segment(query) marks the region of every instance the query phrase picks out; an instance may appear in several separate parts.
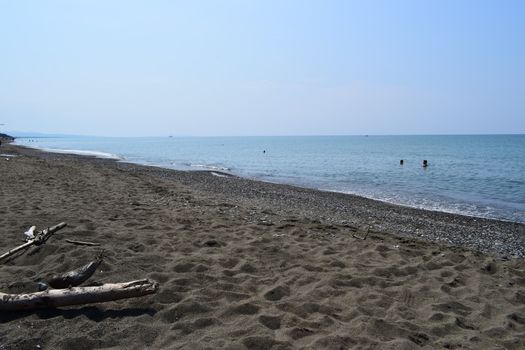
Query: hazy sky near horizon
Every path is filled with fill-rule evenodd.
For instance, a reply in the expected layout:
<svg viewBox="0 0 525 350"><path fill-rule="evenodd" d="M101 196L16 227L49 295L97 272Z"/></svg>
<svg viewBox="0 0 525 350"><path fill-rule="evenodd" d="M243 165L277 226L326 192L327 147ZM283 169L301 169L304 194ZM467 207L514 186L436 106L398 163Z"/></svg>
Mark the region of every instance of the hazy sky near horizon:
<svg viewBox="0 0 525 350"><path fill-rule="evenodd" d="M288 1L284 0L164 1L0 1L0 123L7 124L0 130L12 130L111 136L383 134L513 133L525 133L525 1L468 1L464 0L394 1Z"/></svg>

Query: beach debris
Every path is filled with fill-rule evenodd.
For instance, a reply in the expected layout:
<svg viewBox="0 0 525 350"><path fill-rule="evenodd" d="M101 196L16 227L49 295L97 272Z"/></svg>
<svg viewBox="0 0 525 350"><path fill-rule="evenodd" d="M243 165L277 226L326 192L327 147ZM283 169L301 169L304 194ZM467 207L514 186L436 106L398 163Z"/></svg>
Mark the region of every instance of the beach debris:
<svg viewBox="0 0 525 350"><path fill-rule="evenodd" d="M26 241L27 241L31 240L35 238L34 233L36 226L31 226L25 233L24 231L24 235L26 235Z"/></svg>
<svg viewBox="0 0 525 350"><path fill-rule="evenodd" d="M98 303L143 296L155 293L160 289L158 282L147 279L121 283L108 283L95 286L77 287L88 279L96 272L103 259L103 255L100 252L96 259L81 267L63 274L51 277L48 283L42 282L37 283L38 292L14 294L0 292L0 311L14 311L31 310L41 308L54 308L64 306ZM0 261L31 246L44 244L55 232L65 227L67 223L63 222L35 233L36 227L32 226L28 231L24 232L27 238L27 242L1 255ZM70 243L84 245L100 245L97 243L67 240Z"/></svg>
<svg viewBox="0 0 525 350"><path fill-rule="evenodd" d="M56 289L62 289L71 287L75 287L86 281L88 279L96 272L96 270L101 263L103 259L102 254L99 254L96 259L81 267L77 269L68 272L61 275L56 275L51 278L48 282L49 286Z"/></svg>
<svg viewBox="0 0 525 350"><path fill-rule="evenodd" d="M33 233L34 238L29 240L25 243L8 251L0 256L0 261L1 261L33 245L38 246L45 243L55 232L63 228L67 225L64 221L54 226L50 227L38 232L35 234Z"/></svg>
<svg viewBox="0 0 525 350"><path fill-rule="evenodd" d="M358 228L357 233L359 233L359 235L353 234L352 235L354 238L364 240L367 238L370 230L370 226L366 225L364 225Z"/></svg>
<svg viewBox="0 0 525 350"><path fill-rule="evenodd" d="M98 303L130 298L141 297L147 295L156 293L159 288L159 284L155 281L147 279L139 280L121 283L109 283L98 286L78 287L74 287L66 289L50 289L39 292L23 294L14 294L0 293L0 310L5 311L10 311L31 310L41 308L53 308L65 306Z"/></svg>
<svg viewBox="0 0 525 350"><path fill-rule="evenodd" d="M66 242L78 245L95 246L100 246L100 243L96 243L92 242L82 241L76 240L66 239Z"/></svg>

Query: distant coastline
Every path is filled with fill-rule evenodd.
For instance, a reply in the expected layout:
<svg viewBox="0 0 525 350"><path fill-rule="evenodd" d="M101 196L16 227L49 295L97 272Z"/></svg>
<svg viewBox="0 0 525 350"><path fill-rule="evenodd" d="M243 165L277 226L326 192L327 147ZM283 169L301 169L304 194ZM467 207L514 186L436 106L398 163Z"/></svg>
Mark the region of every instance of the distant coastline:
<svg viewBox="0 0 525 350"><path fill-rule="evenodd" d="M16 139L15 138L7 134L1 133L0 134L0 140L3 142L12 142Z"/></svg>

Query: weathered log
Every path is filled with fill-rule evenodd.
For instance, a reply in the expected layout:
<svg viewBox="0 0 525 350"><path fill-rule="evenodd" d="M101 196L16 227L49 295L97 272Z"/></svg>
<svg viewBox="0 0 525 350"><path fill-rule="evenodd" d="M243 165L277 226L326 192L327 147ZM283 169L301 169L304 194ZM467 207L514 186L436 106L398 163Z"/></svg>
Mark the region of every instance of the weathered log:
<svg viewBox="0 0 525 350"><path fill-rule="evenodd" d="M76 240L66 239L66 242L78 245L95 246L100 246L100 243L89 242L85 241L80 241Z"/></svg>
<svg viewBox="0 0 525 350"><path fill-rule="evenodd" d="M78 286L79 285L88 279L93 275L103 259L101 253L95 260L75 270L65 273L61 275L56 275L51 278L48 283L52 288L61 289Z"/></svg>
<svg viewBox="0 0 525 350"><path fill-rule="evenodd" d="M54 308L64 306L88 304L105 302L128 298L134 298L156 293L159 287L158 283L151 280L146 279L121 283L104 284L100 286L82 287L75 287L67 289L49 289L45 291L25 294L12 294L0 293L0 310L9 310L13 311L20 310L30 310L40 308Z"/></svg>
<svg viewBox="0 0 525 350"><path fill-rule="evenodd" d="M33 245L40 245L44 243L57 231L63 228L67 225L65 222L62 222L57 225L50 227L39 232L35 235L34 239L32 239L22 245L12 249L5 253L0 256L0 261L12 255Z"/></svg>

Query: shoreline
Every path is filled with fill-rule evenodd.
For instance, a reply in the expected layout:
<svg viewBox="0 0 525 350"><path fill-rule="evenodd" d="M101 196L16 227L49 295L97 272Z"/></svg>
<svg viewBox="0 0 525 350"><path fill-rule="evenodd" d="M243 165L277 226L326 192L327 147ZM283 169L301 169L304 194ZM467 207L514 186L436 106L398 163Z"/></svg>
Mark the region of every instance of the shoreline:
<svg viewBox="0 0 525 350"><path fill-rule="evenodd" d="M280 211L288 211L279 203L286 195L289 204L295 199L300 200L288 208L289 214L306 214L326 222L345 225L354 228L367 227L373 231L464 248L485 253L492 253L500 256L525 258L525 224L521 223L418 208L388 202L347 193L317 189L244 177L229 173L226 177L217 176L212 173L221 173L214 170L179 170L129 162L123 160L87 155L54 152L22 145L12 144L9 146L51 158L55 155L89 161L99 161L132 171L142 171L152 176L166 179L171 178L202 190L223 196L227 193L225 200L238 200L253 205L254 198L268 209L280 207ZM239 189L235 184L240 184L243 188Z"/></svg>
<svg viewBox="0 0 525 350"><path fill-rule="evenodd" d="M88 157L113 160L117 162L126 163L140 166L153 167L168 170L187 172L203 172L223 174L239 178L253 181L313 190L315 191L335 193L362 198L390 205L403 207L409 209L413 209L438 213L442 213L467 217L471 218L519 224L525 225L525 222L513 221L509 219L484 216L480 216L468 213L456 212L452 210L440 209L432 209L421 206L414 206L402 203L370 197L361 194L335 190L304 186L291 183L272 181L260 178L249 176L245 176L232 172L226 168L222 169L206 168L206 166L202 166L203 169L196 169L172 168L163 166L159 164L151 164L129 161L114 154L96 151L71 150L51 149L42 148L19 144L15 142L12 144L15 146L43 152L51 153L64 154L73 156Z"/></svg>
<svg viewBox="0 0 525 350"><path fill-rule="evenodd" d="M404 208L359 197L233 177L220 177L207 172L183 172L89 157L50 153L8 145L2 151L16 156L9 159L0 156L0 252L8 251L22 242L25 231L34 224L38 230L64 221L68 225L44 243L3 262L0 272L0 291L11 294L36 292L38 282L48 282L50 277L85 265L104 250L104 260L84 286L148 279L158 282L161 289L155 294L135 299L34 311L0 312L0 349L193 349L216 348L243 350L344 349L355 348L403 350L447 348L501 348L520 349L525 347L525 259L511 258L523 248L524 225ZM66 240L95 242L99 247L73 245ZM490 253L466 249L474 244Z"/></svg>

